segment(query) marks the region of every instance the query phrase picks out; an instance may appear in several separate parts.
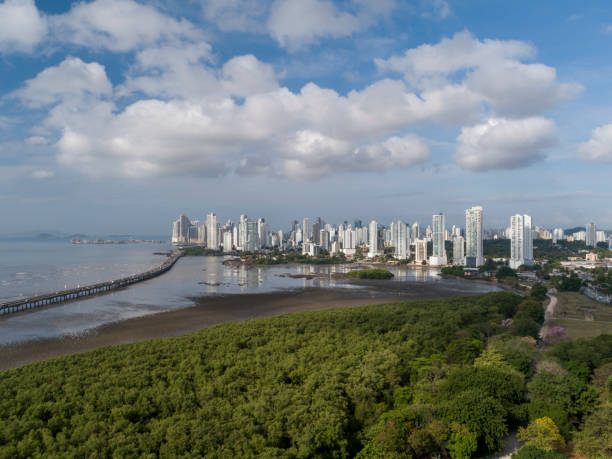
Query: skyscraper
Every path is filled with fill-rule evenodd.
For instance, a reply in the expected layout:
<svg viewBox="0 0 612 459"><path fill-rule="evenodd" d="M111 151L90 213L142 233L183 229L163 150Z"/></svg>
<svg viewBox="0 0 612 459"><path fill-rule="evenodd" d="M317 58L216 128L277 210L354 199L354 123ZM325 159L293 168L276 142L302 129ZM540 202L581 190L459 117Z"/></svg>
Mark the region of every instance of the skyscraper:
<svg viewBox="0 0 612 459"><path fill-rule="evenodd" d="M206 224L207 230L206 229L207 237L207 247L212 250L216 250L219 248L219 244L217 226L217 216L213 213L207 214L207 220Z"/></svg>
<svg viewBox="0 0 612 459"><path fill-rule="evenodd" d="M381 255L383 251L382 234L378 227L378 223L376 221L372 221L369 225L369 246L368 257L371 258L376 257Z"/></svg>
<svg viewBox="0 0 612 459"><path fill-rule="evenodd" d="M523 215L517 214L511 217L511 255L509 264L512 269L516 269L522 265L533 265L533 241L531 217L528 215Z"/></svg>
<svg viewBox="0 0 612 459"><path fill-rule="evenodd" d="M465 245L465 241L464 237L455 235L453 238L453 265L461 266L465 264L465 251L464 247Z"/></svg>
<svg viewBox="0 0 612 459"><path fill-rule="evenodd" d="M302 235L303 241L310 240L312 240L313 232L313 226L312 222L309 218L305 218L303 219L302 228Z"/></svg>
<svg viewBox="0 0 612 459"><path fill-rule="evenodd" d="M427 260L427 241L424 239L417 239L415 242L415 262L419 264L421 264Z"/></svg>
<svg viewBox="0 0 612 459"><path fill-rule="evenodd" d="M412 226L412 237L414 242L421 237L421 234L419 224L418 222L414 222Z"/></svg>
<svg viewBox="0 0 612 459"><path fill-rule="evenodd" d="M408 225L401 221L397 221L392 223L391 229L392 233L392 245L394 248L394 257L400 259L407 259L410 255L409 251L410 237L410 230Z"/></svg>
<svg viewBox="0 0 612 459"><path fill-rule="evenodd" d="M445 248L445 218L444 214L441 213L433 215L432 241L433 243L433 253L429 263L434 266L442 266L447 264L447 260Z"/></svg>
<svg viewBox="0 0 612 459"><path fill-rule="evenodd" d="M596 246L596 225L593 223L588 223L586 226L586 235L585 237L587 246L592 246L592 247Z"/></svg>
<svg viewBox="0 0 612 459"><path fill-rule="evenodd" d="M483 208L480 206L475 206L465 211L466 221L466 227L465 240L466 244L465 255L466 258L465 263L467 266L478 267L484 264L483 247ZM453 256L453 262L455 262L455 258Z"/></svg>
<svg viewBox="0 0 612 459"><path fill-rule="evenodd" d="M555 228L553 231L552 236L552 240L553 244L557 244L558 242L559 241L564 239L564 230L561 228Z"/></svg>

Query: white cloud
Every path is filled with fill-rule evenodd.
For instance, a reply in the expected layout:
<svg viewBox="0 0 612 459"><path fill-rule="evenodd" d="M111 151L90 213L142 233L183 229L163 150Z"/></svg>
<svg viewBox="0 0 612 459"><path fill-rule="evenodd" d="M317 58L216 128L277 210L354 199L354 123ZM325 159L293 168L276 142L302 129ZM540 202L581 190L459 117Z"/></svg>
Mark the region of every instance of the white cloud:
<svg viewBox="0 0 612 459"><path fill-rule="evenodd" d="M272 91L278 89L278 84L274 70L271 65L263 63L252 55L244 55L235 57L226 62L221 69L223 77L223 86L230 94L242 97Z"/></svg>
<svg viewBox="0 0 612 459"><path fill-rule="evenodd" d="M264 23L269 13L271 1L267 0L201 0L202 7L204 15L207 19L224 31L261 32L265 32L265 28Z"/></svg>
<svg viewBox="0 0 612 459"><path fill-rule="evenodd" d="M33 0L6 0L0 4L0 53L21 52L31 52L41 41L47 33L47 26L46 19L39 13Z"/></svg>
<svg viewBox="0 0 612 459"><path fill-rule="evenodd" d="M88 3L83 2L75 3L68 13L59 15L49 16L54 36L58 41L84 46L95 49L106 49L117 52L124 52L139 48L156 45L160 43L174 43L184 40L201 40L203 36L202 32L186 19L177 20L161 13L152 6L143 5L132 0L96 0Z"/></svg>
<svg viewBox="0 0 612 459"><path fill-rule="evenodd" d="M53 177L56 174L52 171L41 169L38 170L36 170L31 173L31 177L35 179L45 179Z"/></svg>
<svg viewBox="0 0 612 459"><path fill-rule="evenodd" d="M432 4L434 13L438 18L442 19L446 19L451 13L451 9L448 1L444 0L433 0Z"/></svg>
<svg viewBox="0 0 612 459"><path fill-rule="evenodd" d="M591 138L586 142L580 143L577 150L580 158L586 161L607 163L612 162L612 124L608 124L597 128L592 131Z"/></svg>
<svg viewBox="0 0 612 459"><path fill-rule="evenodd" d="M294 50L315 42L320 38L334 38L348 36L368 28L382 18L389 15L396 3L392 0L381 0L377 2L370 0L354 0L352 6L353 11L342 11L330 0L275 0L267 24L269 34L282 46Z"/></svg>
<svg viewBox="0 0 612 459"><path fill-rule="evenodd" d="M487 123L469 127L462 128L460 135L457 139L458 145L454 158L463 168L478 172L499 169L514 169L524 167L545 158L546 150L556 142L555 125L553 121L538 117L517 120L501 119L489 119Z"/></svg>
<svg viewBox="0 0 612 459"><path fill-rule="evenodd" d="M415 88L431 88L444 87L453 81L457 81L490 105L497 116L530 116L539 114L554 107L558 102L575 96L583 89L579 84L557 83L555 69L540 63L525 63L520 61L535 57L535 47L522 41L478 40L467 31L463 31L450 38L445 38L435 45L425 44L406 51L403 56L393 57L387 60L378 59L374 60L381 71L392 71L402 73L405 80Z"/></svg>
<svg viewBox="0 0 612 459"><path fill-rule="evenodd" d="M25 142L29 145L45 145L49 143L49 139L43 136L31 136L27 138L26 137Z"/></svg>
<svg viewBox="0 0 612 459"><path fill-rule="evenodd" d="M112 86L106 75L104 67L96 62L86 63L76 57L68 57L57 66L50 67L41 72L34 78L26 81L23 88L13 92L12 96L20 98L26 105L35 108L56 103L60 101L65 101L79 99L86 95L98 96L109 96L112 92Z"/></svg>

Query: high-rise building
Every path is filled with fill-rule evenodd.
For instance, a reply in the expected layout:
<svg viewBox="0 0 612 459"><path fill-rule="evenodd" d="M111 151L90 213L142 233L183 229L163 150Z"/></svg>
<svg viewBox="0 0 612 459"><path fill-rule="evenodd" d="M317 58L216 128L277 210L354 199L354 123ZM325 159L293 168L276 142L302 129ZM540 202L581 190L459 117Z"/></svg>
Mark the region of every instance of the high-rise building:
<svg viewBox="0 0 612 459"><path fill-rule="evenodd" d="M219 246L218 234L217 225L217 216L213 213L207 214L207 220L206 224L207 230L206 229L207 237L207 247L212 250L218 250Z"/></svg>
<svg viewBox="0 0 612 459"><path fill-rule="evenodd" d="M586 233L585 237L587 246L596 246L596 225L593 223L588 223L586 226Z"/></svg>
<svg viewBox="0 0 612 459"><path fill-rule="evenodd" d="M260 249L260 245L258 231L258 225L256 221L247 220L246 225L246 250L250 252L255 252Z"/></svg>
<svg viewBox="0 0 612 459"><path fill-rule="evenodd" d="M419 224L418 222L414 222L412 226L412 234L413 242L414 242L421 237L421 234Z"/></svg>
<svg viewBox="0 0 612 459"><path fill-rule="evenodd" d="M241 214L238 224L238 241L237 248L242 251L247 251L248 231L247 225L248 223L248 216L244 214Z"/></svg>
<svg viewBox="0 0 612 459"><path fill-rule="evenodd" d="M372 221L369 225L369 245L368 257L371 258L376 257L382 255L384 248L382 233L376 221Z"/></svg>
<svg viewBox="0 0 612 459"><path fill-rule="evenodd" d="M405 259L409 258L410 254L409 248L410 246L410 227L402 221L393 222L391 227L392 237L392 245L394 248L394 257L400 259Z"/></svg>
<svg viewBox="0 0 612 459"><path fill-rule="evenodd" d="M303 241L312 240L313 234L313 225L312 221L308 218L304 218L302 224L302 235Z"/></svg>
<svg viewBox="0 0 612 459"><path fill-rule="evenodd" d="M264 218L259 218L257 223L258 231L258 236L260 247L267 247L268 245L268 239L269 231L267 223L266 223Z"/></svg>
<svg viewBox="0 0 612 459"><path fill-rule="evenodd" d="M417 239L415 242L415 262L419 264L423 264L427 259L427 241L424 239Z"/></svg>
<svg viewBox="0 0 612 459"><path fill-rule="evenodd" d="M531 217L528 215L517 214L511 217L511 255L509 264L512 269L516 269L522 265L533 265L533 243L532 224Z"/></svg>
<svg viewBox="0 0 612 459"><path fill-rule="evenodd" d="M232 239L233 239L231 230L227 230L223 232L223 250L224 252L228 252L232 251L233 247L232 246Z"/></svg>
<svg viewBox="0 0 612 459"><path fill-rule="evenodd" d="M465 253L466 258L465 263L467 266L478 267L484 264L483 247L483 208L480 206L475 206L465 211L466 220L465 241L466 244ZM453 256L453 262L455 262L455 258Z"/></svg>
<svg viewBox="0 0 612 459"><path fill-rule="evenodd" d="M181 214L178 220L173 223L173 227L172 244L189 244L192 224L189 218L185 214Z"/></svg>
<svg viewBox="0 0 612 459"><path fill-rule="evenodd" d="M321 248L321 250L325 250L329 252L330 248L330 232L324 229L319 230L319 244Z"/></svg>
<svg viewBox="0 0 612 459"><path fill-rule="evenodd" d="M453 238L453 265L461 266L465 264L465 241L464 237L455 235Z"/></svg>
<svg viewBox="0 0 612 459"><path fill-rule="evenodd" d="M597 230L596 233L596 243L605 242L606 242L607 238L606 237L605 231L601 230Z"/></svg>
<svg viewBox="0 0 612 459"><path fill-rule="evenodd" d="M553 231L552 236L552 240L553 244L557 244L558 242L559 241L564 239L565 238L564 231L562 228L555 228Z"/></svg>
<svg viewBox="0 0 612 459"><path fill-rule="evenodd" d="M442 266L447 264L447 260L445 246L445 217L443 213L433 215L433 218L431 234L432 234L433 250L432 256L430 259L430 264L434 266Z"/></svg>

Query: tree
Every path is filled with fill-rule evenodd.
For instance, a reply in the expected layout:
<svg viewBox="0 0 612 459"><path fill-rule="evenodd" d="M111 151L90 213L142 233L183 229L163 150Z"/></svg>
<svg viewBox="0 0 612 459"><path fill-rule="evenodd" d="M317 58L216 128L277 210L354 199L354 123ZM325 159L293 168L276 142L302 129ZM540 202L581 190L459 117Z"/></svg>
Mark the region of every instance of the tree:
<svg viewBox="0 0 612 459"><path fill-rule="evenodd" d="M531 289L530 296L537 299L537 300L542 301L546 298L547 291L547 287L540 283L535 283L532 287Z"/></svg>
<svg viewBox="0 0 612 459"><path fill-rule="evenodd" d="M477 436L464 425L456 423L453 423L451 427L451 434L448 440L447 448L452 459L469 459L477 449Z"/></svg>
<svg viewBox="0 0 612 459"><path fill-rule="evenodd" d="M496 274L496 278L500 280L504 278L516 278L517 276L515 271L509 267L505 266L503 266L498 269Z"/></svg>
<svg viewBox="0 0 612 459"><path fill-rule="evenodd" d="M524 441L526 446L532 446L547 451L551 451L560 447L564 447L565 443L564 439L559 432L559 430L551 418L547 417L543 417L537 419L529 424L526 428L519 427L518 432L518 438L522 441Z"/></svg>
<svg viewBox="0 0 612 459"><path fill-rule="evenodd" d="M582 426L581 431L576 434L575 441L576 449L590 458L608 458L612 457L612 404L605 404L594 412L592 415L588 416Z"/></svg>
<svg viewBox="0 0 612 459"><path fill-rule="evenodd" d="M512 459L564 459L567 457L565 455L552 451L547 451L537 448L533 446L523 446L516 453L512 455Z"/></svg>

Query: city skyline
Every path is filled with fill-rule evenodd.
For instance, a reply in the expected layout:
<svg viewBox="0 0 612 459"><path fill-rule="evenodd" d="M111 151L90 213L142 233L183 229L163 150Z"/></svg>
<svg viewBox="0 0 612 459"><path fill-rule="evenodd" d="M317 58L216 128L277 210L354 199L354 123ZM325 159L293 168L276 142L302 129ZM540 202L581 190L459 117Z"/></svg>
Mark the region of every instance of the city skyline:
<svg viewBox="0 0 612 459"><path fill-rule="evenodd" d="M242 213L263 215L278 225L296 215L321 215L325 220L341 214L379 221L427 218L433 208L445 211L447 223L459 225L464 217L461 210L476 201L488 208L488 227L500 227L516 211L536 216L544 227L571 228L595 220L599 228L612 229L610 174L612 159L612 90L609 86L612 13L607 2L505 2L498 0L484 3L424 0L411 5L395 0L263 0L256 2L108 0L73 1L0 0L0 205L3 219L14 223L2 233L50 231L164 233L177 208L194 215L211 200L221 219Z"/></svg>

